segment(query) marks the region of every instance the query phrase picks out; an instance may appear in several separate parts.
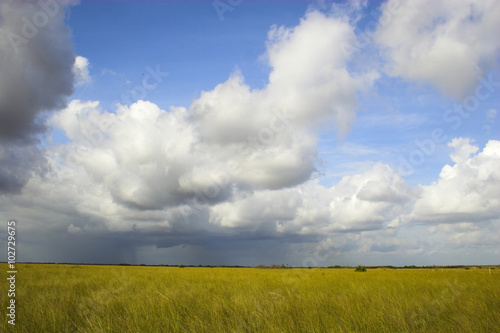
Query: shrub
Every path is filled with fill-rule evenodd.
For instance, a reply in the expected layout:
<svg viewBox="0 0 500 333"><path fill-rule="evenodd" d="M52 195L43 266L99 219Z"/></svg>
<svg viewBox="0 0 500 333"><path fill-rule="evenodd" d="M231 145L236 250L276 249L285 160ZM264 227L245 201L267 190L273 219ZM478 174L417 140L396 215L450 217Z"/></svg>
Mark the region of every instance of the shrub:
<svg viewBox="0 0 500 333"><path fill-rule="evenodd" d="M366 272L366 268L367 267L360 265L355 268L355 272Z"/></svg>
<svg viewBox="0 0 500 333"><path fill-rule="evenodd" d="M180 265L177 267L181 268L185 268L185 265Z"/></svg>

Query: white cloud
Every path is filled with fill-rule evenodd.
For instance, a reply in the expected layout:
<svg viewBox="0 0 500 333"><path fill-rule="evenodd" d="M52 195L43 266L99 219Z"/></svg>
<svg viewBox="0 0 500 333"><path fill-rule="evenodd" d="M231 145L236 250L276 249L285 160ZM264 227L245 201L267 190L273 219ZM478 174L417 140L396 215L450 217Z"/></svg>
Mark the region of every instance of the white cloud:
<svg viewBox="0 0 500 333"><path fill-rule="evenodd" d="M84 85L88 84L92 82L91 76L89 74L89 62L87 58L81 56L77 56L74 63L73 68L73 72L75 76L75 81L77 85Z"/></svg>
<svg viewBox="0 0 500 333"><path fill-rule="evenodd" d="M357 230L381 229L385 225L389 224L394 218L406 210L406 205L410 202L413 195L411 188L407 186L400 176L387 166L382 164L376 164L368 171L362 174L345 177L336 185L331 188L326 188L320 185L314 180L294 188L275 191L257 191L251 195L245 195L237 196L233 201L222 203L211 208L210 213L211 222L225 227L236 228L246 227L257 228L263 223L275 226L277 232L287 234L318 235Z"/></svg>
<svg viewBox="0 0 500 333"><path fill-rule="evenodd" d="M318 12L309 12L299 25L293 28L273 27L269 33L267 58L274 71L270 74L268 89L269 93L284 101L291 112L297 116L297 122L316 124L333 119L341 134L345 134L355 117L354 109L357 105L356 92L364 89L372 84L373 80L379 75L374 71L358 75L353 74L347 70L348 59L349 55L341 51L340 45L354 42L355 35L350 24L342 19L332 19Z"/></svg>
<svg viewBox="0 0 500 333"><path fill-rule="evenodd" d="M472 92L477 84L479 77L496 63L496 59L500 45L500 41L496 37L500 28L500 3L494 0L476 1L471 0L449 1L444 0L410 1L390 0L382 5L383 15L390 18L389 23L380 26L375 36L375 40L386 49L387 71L391 75L434 85L445 94L458 99L462 99ZM397 13L389 9L397 7Z"/></svg>
<svg viewBox="0 0 500 333"><path fill-rule="evenodd" d="M325 225L323 231L328 232L352 230L379 229L391 223L396 217L405 212L407 204L411 201L413 194L411 189L398 174L385 164L377 163L369 170L361 174L345 177L337 184L330 189L330 195L325 198L328 202L328 215L324 217L331 222ZM313 200L309 204L321 210L322 205L320 200ZM302 215L307 221L310 217L306 208Z"/></svg>
<svg viewBox="0 0 500 333"><path fill-rule="evenodd" d="M450 222L478 222L499 217L500 211L500 141L491 140L487 143L482 152L476 154L478 147L471 145L470 140L461 138L453 140L450 146L455 148L455 153L450 155L455 163L453 166L447 165L443 167L437 182L427 186L423 186L420 197L416 202L410 218L417 221Z"/></svg>
<svg viewBox="0 0 500 333"><path fill-rule="evenodd" d="M69 106L53 117L53 124L64 130L71 143L66 146L68 160L76 159L86 174L99 182L115 201L139 209L159 209L189 203L201 196L210 202L225 200L233 195L235 189L277 189L296 185L308 180L315 168L317 149L317 127L328 121L334 121L342 132L347 131L357 104L356 93L369 85L374 77L371 73L354 77L346 70L347 59L337 46L339 42L353 37L352 27L347 23L317 12L310 12L296 28L272 28L267 45L267 56L272 67L268 86L262 90L251 90L240 72L233 73L226 82L219 84L211 91L205 92L187 108L173 108L167 112L150 102L140 101L129 106L121 106L114 115L100 110L97 102L72 101ZM76 64L86 69L86 59L78 56Z"/></svg>
<svg viewBox="0 0 500 333"><path fill-rule="evenodd" d="M187 114L184 108L173 109L168 113L149 102L140 101L129 107L123 106L114 114L100 111L97 102L82 102L74 100L66 108L53 117L53 124L63 129L72 143L60 148L65 157L61 162L66 164L71 163L79 168L75 168L84 176L88 176L111 195L113 199L127 206L143 209L156 209L181 203L185 198L193 195L192 190L181 188L179 178L190 171L196 163L202 164L206 157L202 154L197 157L191 155L191 147L196 141L191 127L187 122Z"/></svg>
<svg viewBox="0 0 500 333"><path fill-rule="evenodd" d="M456 150L450 156L452 160L456 163L463 163L470 158L471 155L477 153L479 147L473 145L469 138L454 138L448 145Z"/></svg>

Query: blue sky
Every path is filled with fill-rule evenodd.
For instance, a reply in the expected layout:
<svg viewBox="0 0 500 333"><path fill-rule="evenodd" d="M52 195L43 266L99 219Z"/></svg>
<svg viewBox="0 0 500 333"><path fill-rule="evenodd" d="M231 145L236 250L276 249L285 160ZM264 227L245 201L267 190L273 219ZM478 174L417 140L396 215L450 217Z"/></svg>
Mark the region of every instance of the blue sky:
<svg viewBox="0 0 500 333"><path fill-rule="evenodd" d="M119 5L113 2L97 1L87 1L72 9L69 24L73 30L76 52L90 59L96 59L92 64L92 71L99 75L105 70L110 70L123 76L123 82L116 78L111 86L115 89L114 94L120 96L127 89L141 84L145 67L158 65L170 74L163 84L152 92L149 98L163 107L174 105L187 105L198 96L201 90L210 90L219 83L225 81L231 72L237 67L241 69L247 81L252 87L259 88L266 84L269 68L257 58L265 52L265 42L269 28L278 20L281 24L296 25L310 4L303 1L292 1L285 6L279 1L265 4L266 10L262 11L262 3L249 1L240 3L232 12L225 12L221 21L211 1L151 1L144 3L136 1L123 2ZM107 102L112 103L110 95L104 90L101 98ZM96 78L95 83L108 87L104 78ZM88 16L93 17L92 25L88 24ZM95 97L95 92L81 91L90 95ZM101 91L94 85L93 89Z"/></svg>
<svg viewBox="0 0 500 333"><path fill-rule="evenodd" d="M6 2L0 8L1 54L12 63L0 66L4 78L15 77L21 87L18 98L1 85L0 103L7 118L22 134L4 134L1 159L7 166L0 179L2 202L0 213L3 219L16 219L27 225L25 261L49 261L214 264L267 264L287 262L299 266L314 260L317 265L342 264L446 264L491 263L500 254L499 149L498 114L500 77L498 64L500 45L495 38L500 7L496 1L417 3L392 1L220 1L83 1L61 9L31 37L24 35L22 16L32 18L45 8ZM22 106L23 96L47 96L47 102ZM20 65L33 71L20 77L13 69ZM27 41L13 47L11 36L25 36ZM71 78L72 93L60 88ZM58 59L49 69L44 58ZM53 233L64 235L53 246ZM36 84L35 76L50 84Z"/></svg>

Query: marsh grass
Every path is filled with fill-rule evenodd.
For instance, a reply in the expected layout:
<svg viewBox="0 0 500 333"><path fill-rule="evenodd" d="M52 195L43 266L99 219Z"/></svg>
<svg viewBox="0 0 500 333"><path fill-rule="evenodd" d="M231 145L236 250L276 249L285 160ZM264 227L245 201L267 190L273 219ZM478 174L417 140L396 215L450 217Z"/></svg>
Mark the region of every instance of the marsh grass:
<svg viewBox="0 0 500 333"><path fill-rule="evenodd" d="M16 288L17 314L15 330L3 318L0 332L324 332L500 332L500 271L452 269L402 269L396 270L370 269L364 274L357 273L352 269L293 269L281 270L249 268L224 268L101 266L18 264ZM1 297L1 307L6 310L7 301L4 282ZM6 264L0 264L0 269L6 272Z"/></svg>

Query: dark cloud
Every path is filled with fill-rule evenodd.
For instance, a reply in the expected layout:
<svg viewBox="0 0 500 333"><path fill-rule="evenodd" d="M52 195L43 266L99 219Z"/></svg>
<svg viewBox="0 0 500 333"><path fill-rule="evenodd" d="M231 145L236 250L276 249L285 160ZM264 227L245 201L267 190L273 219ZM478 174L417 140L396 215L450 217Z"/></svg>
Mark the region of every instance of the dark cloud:
<svg viewBox="0 0 500 333"><path fill-rule="evenodd" d="M61 237L53 238L51 232L42 230L37 230L36 232L28 231L23 235L19 235L19 241L23 243L23 247L19 252L19 261L53 262L62 263L88 263L105 264L126 262L131 263L136 262L134 252L134 248L130 246L130 242L124 234L120 237L104 233L102 234L77 234L65 233ZM24 229L22 221L18 222L19 228ZM46 239L51 239L51 246L47 246ZM137 245L135 241L133 244Z"/></svg>
<svg viewBox="0 0 500 333"><path fill-rule="evenodd" d="M66 97L72 94L74 74L72 70L75 58L70 29L64 25L64 13L63 8L58 8L57 12L45 10L37 1L0 1L0 33L1 37L0 50L0 140L7 140L18 139L25 140L42 131L44 127L39 118L42 112L56 109L64 106Z"/></svg>
<svg viewBox="0 0 500 333"><path fill-rule="evenodd" d="M26 184L33 172L40 174L44 174L48 167L44 156L43 151L32 145L18 145L9 143L0 145L0 163L1 167L0 176L0 195L2 192L13 193L19 193L20 189Z"/></svg>
<svg viewBox="0 0 500 333"><path fill-rule="evenodd" d="M42 132L44 127L40 119L41 113L64 106L66 97L73 93L73 74L72 70L75 59L70 29L64 25L64 11L56 1L52 10L36 1L0 1L0 135L0 140L29 140L34 134Z"/></svg>
<svg viewBox="0 0 500 333"><path fill-rule="evenodd" d="M60 2L16 1L0 0L0 144L2 145L0 158L2 165L0 173L0 191L18 192L26 182L32 172L37 172L43 160L43 154L35 146L37 136L45 131L45 120L47 113L65 106L67 96L72 95L74 76L72 69L75 61L75 56L69 28L64 24L64 9Z"/></svg>

